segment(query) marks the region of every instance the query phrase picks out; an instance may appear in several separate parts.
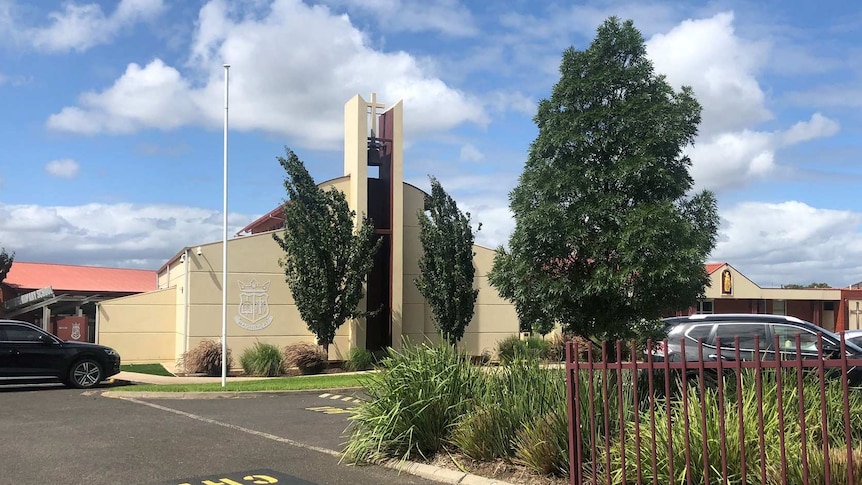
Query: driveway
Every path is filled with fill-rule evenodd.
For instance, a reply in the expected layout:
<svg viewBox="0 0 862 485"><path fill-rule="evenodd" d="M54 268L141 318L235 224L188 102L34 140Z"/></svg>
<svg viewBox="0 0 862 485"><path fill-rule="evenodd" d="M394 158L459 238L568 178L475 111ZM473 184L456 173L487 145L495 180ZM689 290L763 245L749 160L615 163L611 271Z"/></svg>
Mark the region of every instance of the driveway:
<svg viewBox="0 0 862 485"><path fill-rule="evenodd" d="M374 466L351 466L340 464L336 453L343 441L341 434L347 425L345 409L352 404L348 395L333 399L320 391L228 399L186 400L164 399L117 399L102 397L101 390L83 392L56 385L17 385L1 384L0 396L3 408L0 419L0 483L67 483L156 485L222 483L226 485L253 483L308 484L428 484L437 483Z"/></svg>

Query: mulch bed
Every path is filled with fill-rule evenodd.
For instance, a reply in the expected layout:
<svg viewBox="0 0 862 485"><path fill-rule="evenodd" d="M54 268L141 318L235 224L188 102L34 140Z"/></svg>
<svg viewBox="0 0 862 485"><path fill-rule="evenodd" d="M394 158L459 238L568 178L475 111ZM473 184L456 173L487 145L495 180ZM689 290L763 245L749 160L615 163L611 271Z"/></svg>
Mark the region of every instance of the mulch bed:
<svg viewBox="0 0 862 485"><path fill-rule="evenodd" d="M514 484L533 485L568 485L568 480L564 478L539 475L524 466L500 460L493 462L480 462L458 453L452 454L440 453L428 463L429 464L450 469L469 473Z"/></svg>

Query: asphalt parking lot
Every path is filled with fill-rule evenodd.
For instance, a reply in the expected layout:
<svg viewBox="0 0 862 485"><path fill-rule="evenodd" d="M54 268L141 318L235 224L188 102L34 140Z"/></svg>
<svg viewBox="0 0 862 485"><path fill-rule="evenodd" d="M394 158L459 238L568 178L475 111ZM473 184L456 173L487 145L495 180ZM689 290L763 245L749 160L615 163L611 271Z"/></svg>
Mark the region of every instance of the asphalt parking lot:
<svg viewBox="0 0 862 485"><path fill-rule="evenodd" d="M52 384L32 385L0 384L0 485L69 483L82 484L197 485L264 483L295 484L428 484L437 483L376 466L351 466L339 463L338 455L347 423L345 409L353 404L347 392L334 399L319 391L227 399L186 400L166 399L118 399L103 397L100 390L83 392Z"/></svg>

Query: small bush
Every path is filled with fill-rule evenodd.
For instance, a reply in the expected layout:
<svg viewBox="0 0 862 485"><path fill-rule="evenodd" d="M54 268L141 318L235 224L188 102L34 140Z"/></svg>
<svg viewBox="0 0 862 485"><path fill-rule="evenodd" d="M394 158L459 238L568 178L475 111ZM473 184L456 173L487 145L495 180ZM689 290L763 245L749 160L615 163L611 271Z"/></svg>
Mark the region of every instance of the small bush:
<svg viewBox="0 0 862 485"><path fill-rule="evenodd" d="M199 342L198 346L182 354L178 363L185 373L203 373L209 376L220 376L222 371L221 343L217 341L209 340ZM229 370L232 365L232 358L230 349L228 347L226 364Z"/></svg>
<svg viewBox="0 0 862 485"><path fill-rule="evenodd" d="M347 360L344 363L344 368L349 371L361 371L371 369L374 364L374 357L371 351L363 348L355 347L350 349Z"/></svg>
<svg viewBox="0 0 862 485"><path fill-rule="evenodd" d="M307 343L300 343L285 347L285 363L289 366L298 368L301 374L305 375L318 374L324 371L326 368L328 360L326 355L320 347Z"/></svg>
<svg viewBox="0 0 862 485"><path fill-rule="evenodd" d="M538 359L547 360L550 355L550 344L540 337L532 336L522 341L518 335L513 335L501 340L498 344L498 355L501 362L505 363L509 363L519 359Z"/></svg>
<svg viewBox="0 0 862 485"><path fill-rule="evenodd" d="M545 475L567 476L569 471L568 414L563 405L539 418L518 431L515 441L515 452L516 460L539 473Z"/></svg>
<svg viewBox="0 0 862 485"><path fill-rule="evenodd" d="M349 439L344 452L345 459L355 462L372 462L393 457L407 459L431 456L449 442L453 425L473 408L473 401L482 388L485 375L480 369L470 364L467 356L443 342L433 346L404 344L401 351L389 349L389 355L378 363L378 373L370 374L364 386L368 399L357 407L350 419Z"/></svg>
<svg viewBox="0 0 862 485"><path fill-rule="evenodd" d="M566 344L573 339L571 337L562 333L556 333L549 337L547 341L549 346L548 357L549 360L555 362L561 362L565 361L566 353ZM579 348L583 349L583 345Z"/></svg>
<svg viewBox="0 0 862 485"><path fill-rule="evenodd" d="M240 362L245 374L252 376L277 377L284 374L285 370L284 359L278 347L265 343L256 342L254 346L246 349L240 358Z"/></svg>
<svg viewBox="0 0 862 485"><path fill-rule="evenodd" d="M487 461L499 458L509 458L514 454L515 448L514 440L518 431L525 425L542 417L553 409L560 408L565 412L565 373L560 369L542 369L536 359L518 359L512 363L487 376L485 380L485 388L472 413L465 416L457 424L453 432L452 442L467 455L474 459Z"/></svg>

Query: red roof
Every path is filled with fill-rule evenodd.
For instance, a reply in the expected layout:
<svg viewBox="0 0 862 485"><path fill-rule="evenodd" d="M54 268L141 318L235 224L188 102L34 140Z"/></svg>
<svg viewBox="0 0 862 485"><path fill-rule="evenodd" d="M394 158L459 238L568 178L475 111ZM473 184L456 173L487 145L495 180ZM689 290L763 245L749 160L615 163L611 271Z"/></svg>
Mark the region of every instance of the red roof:
<svg viewBox="0 0 862 485"><path fill-rule="evenodd" d="M284 203L249 224L239 231L236 235L239 236L245 233L255 234L268 231L280 229L284 227Z"/></svg>
<svg viewBox="0 0 862 485"><path fill-rule="evenodd" d="M723 262L721 263L708 263L705 265L707 274L711 274L710 275L716 271L720 268L726 265L728 263Z"/></svg>
<svg viewBox="0 0 862 485"><path fill-rule="evenodd" d="M3 283L6 285L22 289L38 289L50 286L56 291L138 293L157 290L157 271L146 270L80 266L41 263L32 263L15 261Z"/></svg>

